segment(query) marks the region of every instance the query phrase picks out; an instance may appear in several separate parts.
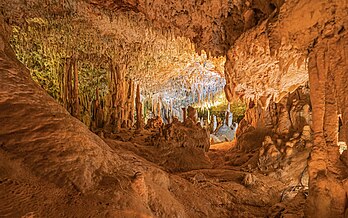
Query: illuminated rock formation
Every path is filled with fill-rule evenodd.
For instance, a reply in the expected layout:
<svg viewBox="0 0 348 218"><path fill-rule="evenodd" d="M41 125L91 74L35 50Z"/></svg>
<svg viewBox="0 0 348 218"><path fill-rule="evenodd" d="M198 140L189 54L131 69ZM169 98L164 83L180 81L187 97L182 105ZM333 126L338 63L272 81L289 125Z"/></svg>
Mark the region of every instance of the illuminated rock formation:
<svg viewBox="0 0 348 218"><path fill-rule="evenodd" d="M118 217L147 216L209 217L268 216L345 217L347 213L348 174L347 169L348 152L339 153L339 144L348 143L347 63L348 45L348 3L343 0L299 0L295 1L269 0L225 1L219 0L205 1L115 0L37 1L1 0L0 5L1 12L0 31L0 164L1 191L0 208L11 216L41 216L46 217L69 216L114 216ZM175 119L165 127L150 120L149 125L155 132L143 129L146 111L150 109L157 115L169 115L168 108L180 114L181 110L196 102L201 104L223 88L228 102L239 98L246 103L248 108L236 131L236 140L230 150L209 152L209 133L197 124L198 118L196 110L192 107L184 110L183 123ZM129 136L126 140L102 139L90 132L88 127L103 137L117 134ZM16 188L28 199L33 192L34 204L9 199L16 199ZM209 80L223 75L225 80L215 80L209 85L198 80ZM133 151L149 160L151 155L161 157L151 163L136 155ZM69 196L76 210L61 201ZM152 147L145 143L148 136Z"/></svg>

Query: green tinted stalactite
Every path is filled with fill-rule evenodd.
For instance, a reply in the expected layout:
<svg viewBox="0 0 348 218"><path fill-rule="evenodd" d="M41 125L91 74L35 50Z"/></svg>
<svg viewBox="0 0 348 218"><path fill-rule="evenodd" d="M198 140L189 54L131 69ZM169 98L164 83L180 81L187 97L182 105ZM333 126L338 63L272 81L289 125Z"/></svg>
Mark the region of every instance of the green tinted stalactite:
<svg viewBox="0 0 348 218"><path fill-rule="evenodd" d="M77 18L74 13L67 13L62 16L57 14L53 16L46 11L42 11L44 16L25 18L14 25L11 43L17 56L28 68L34 80L73 115L90 127L97 114L93 114L94 107L92 103L95 99L95 89L99 89L99 110L103 112L102 120L105 127L130 127L135 124L134 120L135 108L134 102L135 98L135 90L128 95L131 88L128 79L140 79L147 93L157 93L158 89L167 88L173 86L165 83L168 77L175 77L179 75L177 69L183 69L193 60L198 63L206 63L207 56L197 56L194 47L189 39L180 37L173 38L174 33L172 30L161 32L163 30L153 29L152 24L141 16L131 14L126 12L115 15L113 24L116 28L112 30L114 35L100 35L99 30L90 22L80 22L82 18ZM215 70L222 72L224 57L208 60L215 65ZM75 9L65 7L70 4L57 5L65 12ZM117 80L117 72L121 72L121 80ZM109 71L111 59L114 64ZM137 43L128 44L128 39ZM74 59L78 56L78 64ZM78 65L75 70L74 64ZM147 74L144 78L144 71Z"/></svg>
<svg viewBox="0 0 348 218"><path fill-rule="evenodd" d="M64 67L63 71L62 76L61 88L62 92L63 105L66 109L68 106L68 100L67 102L68 96L68 91L67 87L68 88L67 84L68 78L67 79L68 72L67 74L69 67L69 59L66 59L64 63Z"/></svg>
<svg viewBox="0 0 348 218"><path fill-rule="evenodd" d="M74 116L78 119L80 119L80 115L79 100L79 94L78 87L79 82L78 77L78 63L77 59L74 59L74 112L73 116Z"/></svg>

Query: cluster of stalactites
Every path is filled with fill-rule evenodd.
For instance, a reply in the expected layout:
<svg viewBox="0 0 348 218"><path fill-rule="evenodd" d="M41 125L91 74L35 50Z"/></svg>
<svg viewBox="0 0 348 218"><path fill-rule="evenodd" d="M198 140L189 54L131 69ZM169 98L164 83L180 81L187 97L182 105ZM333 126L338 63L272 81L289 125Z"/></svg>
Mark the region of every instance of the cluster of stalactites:
<svg viewBox="0 0 348 218"><path fill-rule="evenodd" d="M92 129L96 131L100 129L108 130L113 132L118 131L122 128L131 128L135 127L140 130L143 126L142 115L143 112L142 105L140 98L140 84L135 89L136 83L131 79L125 77L125 66L110 62L109 68L107 74L107 93L101 93L98 87L95 90L95 97L92 99L82 93L79 96L78 89L78 77L79 71L78 66L78 61L75 56L74 56L66 60L66 61L63 73L60 79L61 98L63 102L63 106L74 116L79 119Z"/></svg>

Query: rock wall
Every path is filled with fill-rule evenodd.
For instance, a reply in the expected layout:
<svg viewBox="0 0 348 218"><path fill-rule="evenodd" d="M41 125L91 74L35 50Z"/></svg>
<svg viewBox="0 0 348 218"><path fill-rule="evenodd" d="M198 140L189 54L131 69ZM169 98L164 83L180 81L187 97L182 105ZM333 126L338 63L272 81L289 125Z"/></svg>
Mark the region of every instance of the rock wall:
<svg viewBox="0 0 348 218"><path fill-rule="evenodd" d="M225 67L225 73L226 83L225 90L226 96L229 101L237 97L245 99L257 100L262 99L262 107L266 108L271 100L278 103L288 92L292 92L298 87L305 84L308 80L308 75L306 67L306 56L296 47L287 44L284 38L280 46L276 51L273 44L273 39L269 32L271 17L260 25L253 29L244 33L235 43L228 52Z"/></svg>
<svg viewBox="0 0 348 218"><path fill-rule="evenodd" d="M314 141L309 163L309 170L310 186L307 215L309 217L343 217L346 199L342 184L347 175L339 156L337 143L338 129L338 114L342 115L342 138L346 140L347 116L346 108L347 96L347 24L348 6L347 1L300 0L287 2L281 7L278 15L271 16L260 25L244 33L231 48L228 52L225 70L227 84L225 88L226 95L229 100L236 97L250 99L255 102L256 109L246 116L245 126L270 126L263 117L261 108L272 104L271 101L283 104L282 99L309 80L311 105L312 105L312 126L314 134ZM278 133L290 128L293 124L288 122L292 115L281 110L277 117L285 122L278 122Z"/></svg>
<svg viewBox="0 0 348 218"><path fill-rule="evenodd" d="M309 94L309 87L303 86L297 88L293 93L289 93L284 97L277 103L272 100L269 101L267 108L264 108L264 103L262 102L262 98L256 101L250 101L245 116L239 126L240 127L237 133L237 137L241 135L247 128L247 126L253 127L255 129L265 129L273 132L273 133L283 137L287 137L295 132L300 133L302 132L304 126L312 124L311 105Z"/></svg>
<svg viewBox="0 0 348 218"><path fill-rule="evenodd" d="M334 22L330 22L326 24L322 35L317 38L309 55L309 69L310 83L312 87L311 92L311 99L313 106L313 120L314 144L309 165L309 172L311 188L309 204L309 214L313 214L313 218L319 215L326 217L343 217L346 206L346 200L345 193L348 191L343 189L342 182L346 175L344 169L348 166L343 167L339 159L339 147L337 146L338 134L338 114L341 114L342 120L342 128L343 140L347 142L348 112L347 97L348 85L347 87L348 69L347 61L348 59L348 35L346 30L348 22L347 18L344 23ZM317 199L321 199L320 203Z"/></svg>
<svg viewBox="0 0 348 218"><path fill-rule="evenodd" d="M59 186L73 186L82 192L91 189L95 184L98 179L96 172L104 173L108 171L110 166L116 169L120 158L116 155L112 155L110 148L99 138L90 132L87 127L74 118L31 79L29 72L21 63L16 60L13 52L9 46L5 33L7 32L6 26L2 19L0 21L0 45L5 45L0 48L0 79L1 83L0 92L0 144L1 151L8 154L13 158L20 161L36 175L44 177L49 181L55 183Z"/></svg>

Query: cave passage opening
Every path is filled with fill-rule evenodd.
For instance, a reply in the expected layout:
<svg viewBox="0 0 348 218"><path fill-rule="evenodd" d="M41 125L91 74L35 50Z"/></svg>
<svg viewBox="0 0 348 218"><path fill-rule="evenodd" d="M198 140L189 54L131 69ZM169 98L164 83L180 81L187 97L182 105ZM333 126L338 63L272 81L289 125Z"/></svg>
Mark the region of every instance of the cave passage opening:
<svg viewBox="0 0 348 218"><path fill-rule="evenodd" d="M169 124L173 119L184 120L182 108L193 107L197 110L197 123L215 135L221 127L223 132L217 134L219 139L215 138L214 142L231 141L234 137L238 122L244 117L245 107L243 101L237 100L230 103L226 100L224 92L225 81L224 74L225 56L212 57L202 50L198 55L194 44L187 38L174 36L174 32L155 28L140 14L129 11L120 13L111 20L105 14L98 23L90 23L94 28L87 28L86 20L82 18L76 18L75 14L63 13L63 16L49 14L39 17L34 16L12 24L13 29L10 42L19 60L28 68L33 79L57 101L94 132L106 131L111 132L116 132L123 128L135 128L138 118L136 111L137 84L140 86L141 119L143 123L160 118L163 124ZM95 26L105 22L109 24L101 28Z"/></svg>

